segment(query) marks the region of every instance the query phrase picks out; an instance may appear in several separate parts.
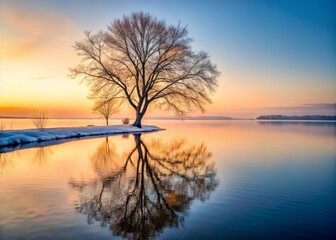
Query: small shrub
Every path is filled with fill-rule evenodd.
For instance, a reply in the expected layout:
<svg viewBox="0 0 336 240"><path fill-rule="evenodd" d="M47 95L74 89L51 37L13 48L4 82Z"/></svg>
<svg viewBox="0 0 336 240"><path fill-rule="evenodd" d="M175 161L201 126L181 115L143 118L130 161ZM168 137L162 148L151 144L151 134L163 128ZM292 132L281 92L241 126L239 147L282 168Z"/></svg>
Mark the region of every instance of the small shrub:
<svg viewBox="0 0 336 240"><path fill-rule="evenodd" d="M122 121L122 123L126 125L129 124L130 120L129 118L123 118Z"/></svg>
<svg viewBox="0 0 336 240"><path fill-rule="evenodd" d="M36 110L38 111L34 111L31 116L32 123L34 124L37 129L44 129L48 124L49 120L48 113L44 110Z"/></svg>

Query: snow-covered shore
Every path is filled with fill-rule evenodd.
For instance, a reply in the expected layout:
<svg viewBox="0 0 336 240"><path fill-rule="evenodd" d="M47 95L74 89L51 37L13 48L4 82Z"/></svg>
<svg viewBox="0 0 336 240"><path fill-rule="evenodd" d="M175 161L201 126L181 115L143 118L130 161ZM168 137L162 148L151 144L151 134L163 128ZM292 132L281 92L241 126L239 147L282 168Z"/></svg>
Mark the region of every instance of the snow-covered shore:
<svg viewBox="0 0 336 240"><path fill-rule="evenodd" d="M49 128L41 130L36 129L20 130L8 130L0 131L0 147L17 146L23 144L38 142L38 143L47 141L72 138L76 138L92 136L101 136L119 134L127 134L132 133L132 134L156 131L163 130L158 127L154 126L142 126L142 128L138 128L131 125L114 125L112 126L103 126L95 127L97 126L87 127L58 128Z"/></svg>

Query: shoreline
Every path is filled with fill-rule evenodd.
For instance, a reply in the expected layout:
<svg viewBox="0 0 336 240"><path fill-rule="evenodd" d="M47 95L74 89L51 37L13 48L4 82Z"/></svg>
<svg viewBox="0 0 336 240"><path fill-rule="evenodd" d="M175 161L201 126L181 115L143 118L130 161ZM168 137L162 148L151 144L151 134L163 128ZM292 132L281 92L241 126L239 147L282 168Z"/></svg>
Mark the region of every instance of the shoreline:
<svg viewBox="0 0 336 240"><path fill-rule="evenodd" d="M83 127L73 127L51 128L47 128L42 130L38 129L10 130L6 130L0 131L0 153L3 148L15 148L19 146L23 146L27 144L32 145L36 143L40 144L42 142L54 141L70 139L78 139L86 137L94 137L115 135L130 134L139 134L143 133L154 132L164 130L156 126L148 125L143 125L142 128L138 128L131 125L113 125L109 126L103 126L95 127L97 126Z"/></svg>

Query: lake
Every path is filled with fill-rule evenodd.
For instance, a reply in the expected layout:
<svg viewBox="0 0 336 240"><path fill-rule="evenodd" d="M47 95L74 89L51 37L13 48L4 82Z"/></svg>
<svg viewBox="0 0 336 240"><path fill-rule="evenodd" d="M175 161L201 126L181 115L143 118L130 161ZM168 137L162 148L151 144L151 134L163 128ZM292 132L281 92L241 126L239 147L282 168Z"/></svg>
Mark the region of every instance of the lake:
<svg viewBox="0 0 336 240"><path fill-rule="evenodd" d="M151 124L167 129L159 132L137 135L113 136L75 140L48 146L42 146L0 153L0 239L155 239L336 239L336 122L218 121L147 120L144 124ZM51 120L51 126L82 126L103 124L103 120ZM6 119L6 127L15 129L34 128L28 119ZM120 120L111 122L120 124Z"/></svg>

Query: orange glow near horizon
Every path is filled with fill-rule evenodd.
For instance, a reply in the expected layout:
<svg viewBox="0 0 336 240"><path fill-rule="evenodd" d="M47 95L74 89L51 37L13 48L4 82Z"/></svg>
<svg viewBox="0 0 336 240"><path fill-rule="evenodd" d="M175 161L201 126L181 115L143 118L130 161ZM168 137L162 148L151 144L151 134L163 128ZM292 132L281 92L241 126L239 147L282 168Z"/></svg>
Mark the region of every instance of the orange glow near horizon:
<svg viewBox="0 0 336 240"><path fill-rule="evenodd" d="M23 8L8 5L0 9L0 33L1 37L0 48L0 116L28 116L33 109L47 109L51 117L94 117L91 111L92 103L87 97L90 90L84 85L80 85L78 80L71 80L67 77L69 68L77 64L79 60L72 47L74 42L83 38L83 32L88 27L80 25L67 16L55 11L42 9L27 10ZM219 79L219 87L213 97L213 104L208 107L205 115L217 115L239 117L253 117L264 112L261 108L268 107L292 107L307 103L335 103L335 85L330 85L328 79L325 83L317 84L315 80L325 76L313 76L309 77L296 75L289 72L276 76L271 72L265 71L261 73L250 73L244 70L244 65L239 71L229 68L231 56L223 56L216 62L221 73ZM152 110L146 116L173 116L173 114ZM128 106L115 116L132 116L133 112ZM296 79L289 85L280 79ZM194 117L202 113L193 113Z"/></svg>

